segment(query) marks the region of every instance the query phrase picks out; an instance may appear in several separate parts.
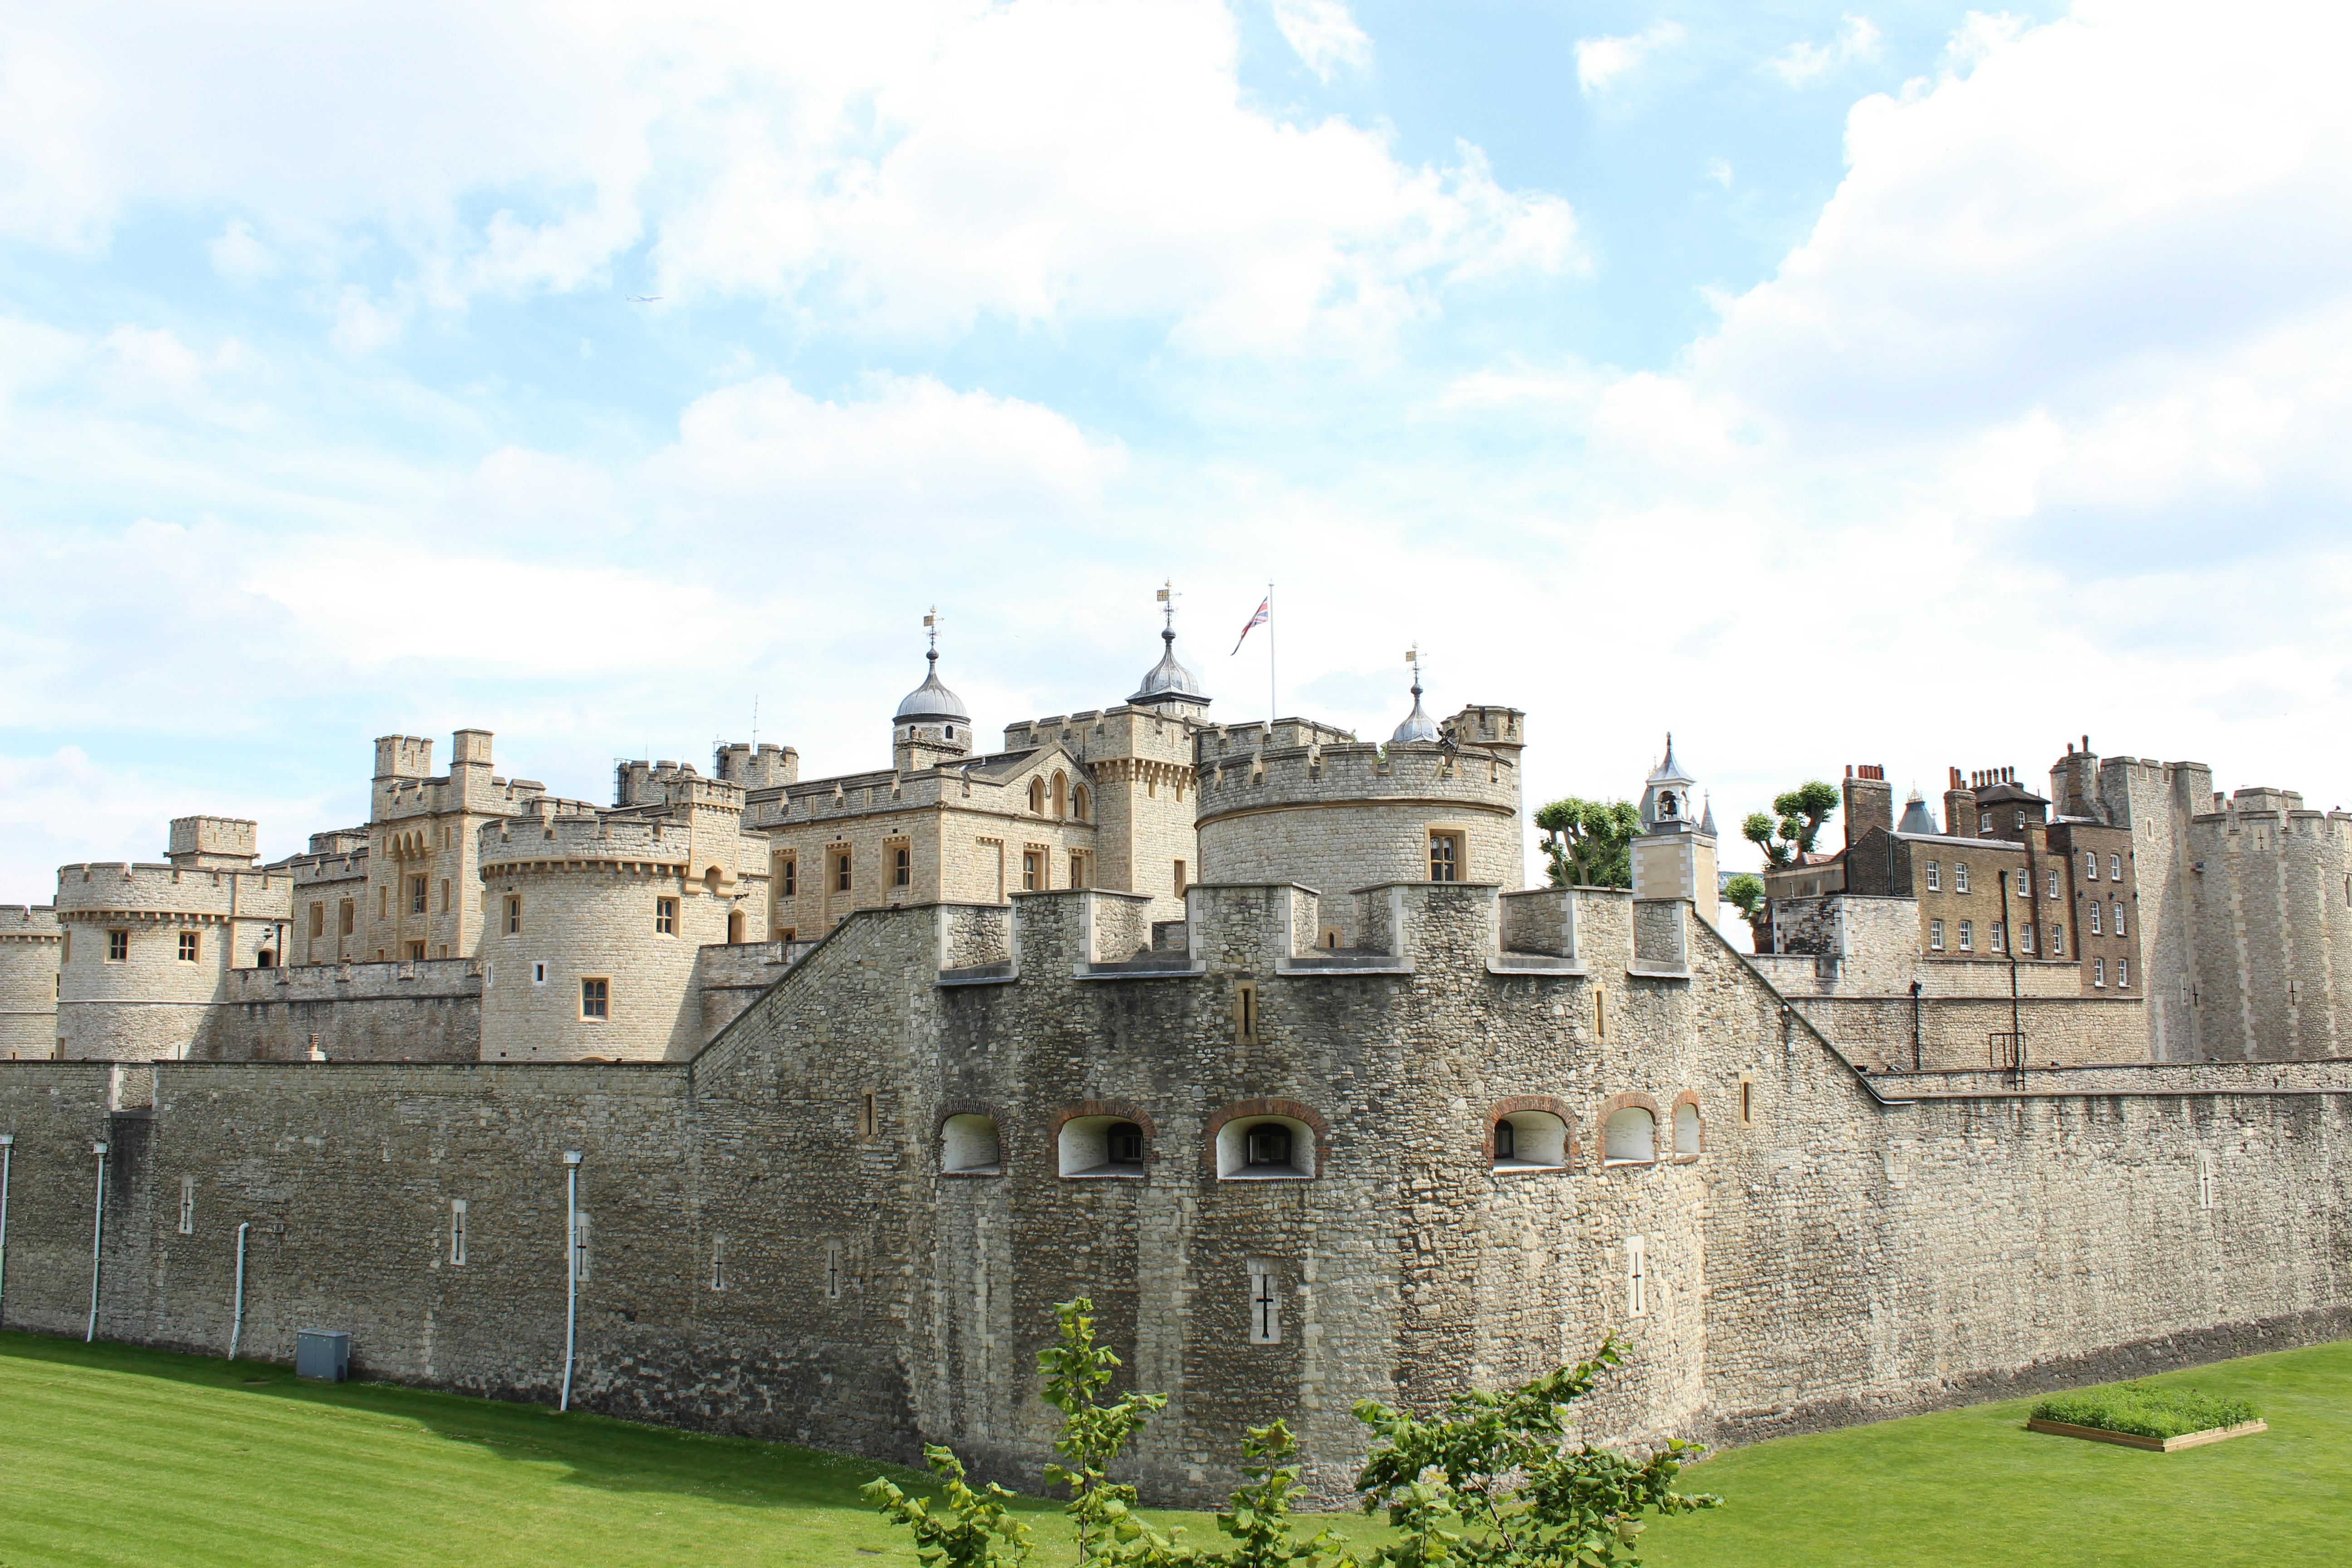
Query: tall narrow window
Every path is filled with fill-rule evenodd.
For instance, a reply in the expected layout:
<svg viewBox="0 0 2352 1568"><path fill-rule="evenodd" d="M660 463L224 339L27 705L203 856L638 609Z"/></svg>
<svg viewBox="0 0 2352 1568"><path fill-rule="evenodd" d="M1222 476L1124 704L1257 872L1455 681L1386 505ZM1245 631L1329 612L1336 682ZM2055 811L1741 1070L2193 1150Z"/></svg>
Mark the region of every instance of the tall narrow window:
<svg viewBox="0 0 2352 1568"><path fill-rule="evenodd" d="M2063 957L2064 953L2064 929L2063 923L2053 923L2049 928L2049 954L2053 958Z"/></svg>
<svg viewBox="0 0 2352 1568"><path fill-rule="evenodd" d="M1608 995L1605 986L1596 985L1594 989L1594 1020L1596 1039L1606 1040L1609 1037Z"/></svg>
<svg viewBox="0 0 2352 1568"><path fill-rule="evenodd" d="M309 936L315 940L324 935L325 917L325 907L323 902L313 902L310 908Z"/></svg>
<svg viewBox="0 0 2352 1568"><path fill-rule="evenodd" d="M522 910L522 897L519 894L507 896L505 902L506 922L506 932L509 935L519 935L520 931Z"/></svg>
<svg viewBox="0 0 2352 1568"><path fill-rule="evenodd" d="M355 902L347 899L341 901L339 911L339 935L348 937L355 932Z"/></svg>
<svg viewBox="0 0 2352 1568"><path fill-rule="evenodd" d="M1646 1248L1644 1237L1637 1235L1627 1237L1625 1245L1627 1310L1630 1316L1643 1316L1646 1311Z"/></svg>
<svg viewBox="0 0 2352 1568"><path fill-rule="evenodd" d="M2015 875L2015 895L2021 900L2031 900L2031 874L2029 869L2020 868Z"/></svg>
<svg viewBox="0 0 2352 1568"><path fill-rule="evenodd" d="M2091 934L2102 934L2102 904L2095 899L2087 904L2088 929Z"/></svg>
<svg viewBox="0 0 2352 1568"><path fill-rule="evenodd" d="M178 933L178 960L184 963L195 963L199 956L200 940L198 931L187 931Z"/></svg>
<svg viewBox="0 0 2352 1568"><path fill-rule="evenodd" d="M1069 854L1069 886L1073 889L1082 889L1091 885L1087 871L1087 853L1082 850L1071 850Z"/></svg>
<svg viewBox="0 0 2352 1568"><path fill-rule="evenodd" d="M2047 899L2055 900L2060 897L2060 874L2054 868L2047 873L2046 893Z"/></svg>
<svg viewBox="0 0 2352 1568"><path fill-rule="evenodd" d="M852 889L852 859L849 851L843 851L836 854L835 860L835 891L848 893Z"/></svg>
<svg viewBox="0 0 2352 1568"><path fill-rule="evenodd" d="M1945 943L1944 922L1940 920L1932 920L1929 923L1929 946L1931 951L1939 952L1944 950Z"/></svg>
<svg viewBox="0 0 2352 1568"><path fill-rule="evenodd" d="M577 1211L573 1216L572 1257L574 1280L587 1282L591 1276L590 1215L585 1211Z"/></svg>
<svg viewBox="0 0 2352 1568"><path fill-rule="evenodd" d="M2198 1207L2209 1210L2214 1207L2214 1177L2210 1156L2200 1152L2198 1163Z"/></svg>
<svg viewBox="0 0 2352 1568"><path fill-rule="evenodd" d="M1997 953L2005 952L2005 930L2002 922L1996 921L1990 924L1989 932L1989 951Z"/></svg>
<svg viewBox="0 0 2352 1568"><path fill-rule="evenodd" d="M1173 862L1172 888L1175 894L1181 897L1187 887L1187 865L1185 860L1178 859ZM2347 905L2352 905L2352 878L2347 878Z"/></svg>
<svg viewBox="0 0 2352 1568"><path fill-rule="evenodd" d="M452 1199L451 1204L449 1238L449 1262L454 1266L464 1266L467 1260L467 1199Z"/></svg>
<svg viewBox="0 0 2352 1568"><path fill-rule="evenodd" d="M2030 956L2035 952L2035 928L2029 924L2020 926L2018 932L2019 948L2021 952Z"/></svg>
<svg viewBox="0 0 2352 1568"><path fill-rule="evenodd" d="M719 1236L713 1237L711 1254L711 1268L709 1288L714 1292L727 1289L725 1266L725 1237Z"/></svg>
<svg viewBox="0 0 2352 1568"><path fill-rule="evenodd" d="M2095 958L2094 983L2095 987L2105 987L2106 983L2105 958Z"/></svg>
<svg viewBox="0 0 2352 1568"><path fill-rule="evenodd" d="M841 1247L839 1242L830 1242L826 1244L825 1263L825 1294L828 1299L838 1300L841 1294L842 1276Z"/></svg>
<svg viewBox="0 0 2352 1568"><path fill-rule="evenodd" d="M1969 868L1966 863L1956 862L1954 866L1954 892L1964 894L1969 892Z"/></svg>
<svg viewBox="0 0 2352 1568"><path fill-rule="evenodd" d="M796 857L787 856L782 858L781 868L781 897L797 897Z"/></svg>
<svg viewBox="0 0 2352 1568"><path fill-rule="evenodd" d="M1261 1258L1247 1259L1247 1275L1250 1290L1250 1312L1249 1342L1255 1344L1277 1344L1282 1342L1277 1278L1272 1260Z"/></svg>
<svg viewBox="0 0 2352 1568"><path fill-rule="evenodd" d="M444 878L440 883L440 913L448 914L452 910L451 879Z"/></svg>
<svg viewBox="0 0 2352 1568"><path fill-rule="evenodd" d="M2098 857L2095 851L2084 851L2084 875L2086 879L2095 881L2098 878Z"/></svg>
<svg viewBox="0 0 2352 1568"><path fill-rule="evenodd" d="M1941 890L1941 867L1938 861L1931 859L1926 862L1925 868L1926 888L1929 890Z"/></svg>
<svg viewBox="0 0 2352 1568"><path fill-rule="evenodd" d="M1958 950L1962 952L1973 952L1973 925L1971 921L1964 920L1958 922Z"/></svg>
<svg viewBox="0 0 2352 1568"><path fill-rule="evenodd" d="M655 928L657 934L672 936L677 935L677 900L674 898L662 897L656 900Z"/></svg>
<svg viewBox="0 0 2352 1568"><path fill-rule="evenodd" d="M107 932L108 944L107 958L108 962L122 962L127 961L128 930L111 930Z"/></svg>
<svg viewBox="0 0 2352 1568"><path fill-rule="evenodd" d="M2128 959L2119 955L2116 962L2116 972L2115 984L2119 988L2127 987L2129 983L2128 976Z"/></svg>
<svg viewBox="0 0 2352 1568"><path fill-rule="evenodd" d="M909 846L900 845L894 849L894 886L904 888L911 886L911 849Z"/></svg>
<svg viewBox="0 0 2352 1568"><path fill-rule="evenodd" d="M192 1235L194 1228L194 1179L191 1174L181 1178L178 1222L178 1234Z"/></svg>
<svg viewBox="0 0 2352 1568"><path fill-rule="evenodd" d="M423 875L411 878L411 912L420 914L427 913L428 879Z"/></svg>
<svg viewBox="0 0 2352 1568"><path fill-rule="evenodd" d="M869 1139L877 1136L878 1130L878 1117L876 1094L870 1090L862 1093L859 1114L859 1136Z"/></svg>
<svg viewBox="0 0 2352 1568"><path fill-rule="evenodd" d="M1258 1039L1259 1020L1257 987L1255 983L1244 982L1236 984L1234 995L1234 1016L1237 1043L1254 1043Z"/></svg>
<svg viewBox="0 0 2352 1568"><path fill-rule="evenodd" d="M609 979L601 977L583 977L582 984L582 999L581 1015L583 1019L605 1020L609 1018Z"/></svg>
<svg viewBox="0 0 2352 1568"><path fill-rule="evenodd" d="M1430 879L1434 882L1454 882L1459 879L1460 842L1459 836L1448 833L1433 833L1430 837Z"/></svg>
<svg viewBox="0 0 2352 1568"><path fill-rule="evenodd" d="M544 984L547 979L547 966L544 961L538 961L531 963L532 980L535 984Z"/></svg>
<svg viewBox="0 0 2352 1568"><path fill-rule="evenodd" d="M2119 937L2126 935L2126 906L2118 900L2112 904L2112 933Z"/></svg>
<svg viewBox="0 0 2352 1568"><path fill-rule="evenodd" d="M1748 1075L1742 1074L1738 1085L1738 1121L1742 1126L1753 1125L1753 1081Z"/></svg>
<svg viewBox="0 0 2352 1568"><path fill-rule="evenodd" d="M388 906L389 886L385 884L379 887L379 919L388 918Z"/></svg>
<svg viewBox="0 0 2352 1568"><path fill-rule="evenodd" d="M2119 882L2121 879L2121 859L2119 854L2111 854L2108 858L2108 868L2109 879Z"/></svg>
<svg viewBox="0 0 2352 1568"><path fill-rule="evenodd" d="M1038 851L1024 851L1023 858L1023 886L1024 890L1039 890L1043 856Z"/></svg>

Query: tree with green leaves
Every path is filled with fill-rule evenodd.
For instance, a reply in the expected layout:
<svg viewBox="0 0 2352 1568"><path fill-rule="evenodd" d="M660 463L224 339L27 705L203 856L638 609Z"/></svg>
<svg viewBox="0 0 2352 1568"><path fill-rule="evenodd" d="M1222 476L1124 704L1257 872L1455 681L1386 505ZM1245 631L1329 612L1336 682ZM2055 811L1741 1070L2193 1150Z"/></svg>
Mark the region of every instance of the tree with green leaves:
<svg viewBox="0 0 2352 1568"><path fill-rule="evenodd" d="M1219 1528L1237 1542L1231 1552L1216 1555L1197 1554L1191 1560L1232 1568L1318 1568L1328 1562L1342 1568L1353 1561L1344 1555L1345 1545L1327 1526L1303 1541L1293 1533L1289 1518L1301 1471L1296 1437L1282 1420L1246 1429L1244 1443L1245 1485L1232 1492L1228 1510L1218 1516Z"/></svg>
<svg viewBox="0 0 2352 1568"><path fill-rule="evenodd" d="M1775 797L1771 816L1762 812L1750 813L1742 822L1743 836L1760 848L1769 868L1796 864L1801 855L1812 853L1820 831L1841 803L1838 790L1828 783L1815 779Z"/></svg>
<svg viewBox="0 0 2352 1568"><path fill-rule="evenodd" d="M1006 1502L1016 1495L993 1482L976 1491L967 1482L963 1465L948 1447L926 1444L923 1451L930 1469L940 1478L942 1495L939 1508L910 1496L887 1478L877 1478L861 1489L861 1495L892 1521L908 1527L915 1537L918 1559L929 1568L1015 1568L1029 1562L1033 1547L1030 1527L1008 1512Z"/></svg>
<svg viewBox="0 0 2352 1568"><path fill-rule="evenodd" d="M1386 1507L1403 1541L1382 1547L1371 1561L1379 1568L1433 1568L1439 1563L1474 1568L1633 1568L1640 1561L1634 1546L1645 1513L1669 1514L1720 1506L1717 1497L1679 1493L1673 1485L1682 1466L1700 1456L1702 1447L1675 1438L1643 1462L1570 1439L1568 1411L1607 1370L1622 1363L1623 1343L1612 1335L1589 1361L1544 1374L1506 1394L1469 1390L1453 1394L1443 1415L1425 1418L1365 1399L1354 1412L1378 1436L1356 1481L1367 1513Z"/></svg>
<svg viewBox="0 0 2352 1568"><path fill-rule="evenodd" d="M1768 952L1769 918L1769 901L1763 881L1752 873L1739 873L1727 879L1722 889L1722 900L1737 907L1751 927L1756 952Z"/></svg>
<svg viewBox="0 0 2352 1568"><path fill-rule="evenodd" d="M1588 886L1631 888L1630 843L1641 829L1639 810L1633 802L1591 800L1571 796L1551 802L1537 809L1533 821L1542 835L1551 884L1556 887Z"/></svg>
<svg viewBox="0 0 2352 1568"><path fill-rule="evenodd" d="M1166 1405L1167 1395L1130 1391L1106 1404L1103 1396L1121 1363L1112 1351L1096 1342L1092 1300L1082 1297L1056 1306L1057 1342L1038 1353L1038 1369L1046 1380L1043 1399L1063 1413L1063 1430L1053 1445L1064 1460L1047 1465L1045 1474L1048 1486L1067 1486L1071 1495L1064 1511L1072 1521L1081 1563L1158 1564L1181 1563L1191 1554L1149 1526L1135 1510L1136 1489L1109 1479L1108 1468L1150 1417Z"/></svg>

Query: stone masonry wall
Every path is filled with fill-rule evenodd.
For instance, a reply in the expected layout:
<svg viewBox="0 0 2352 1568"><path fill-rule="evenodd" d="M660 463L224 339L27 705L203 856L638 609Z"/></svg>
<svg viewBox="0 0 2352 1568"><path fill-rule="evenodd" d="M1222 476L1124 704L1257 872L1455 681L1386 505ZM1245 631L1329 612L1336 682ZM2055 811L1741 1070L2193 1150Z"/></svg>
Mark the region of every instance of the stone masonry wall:
<svg viewBox="0 0 2352 1568"><path fill-rule="evenodd" d="M235 970L226 979L220 1003L207 1011L187 1054L190 1059L215 1061L303 1061L314 1046L331 1060L472 1061L480 1056L482 963L471 958L415 963L352 963Z"/></svg>
<svg viewBox="0 0 2352 1568"><path fill-rule="evenodd" d="M50 906L0 905L0 1059L45 1059L55 1053L57 1005L59 984L60 929Z"/></svg>

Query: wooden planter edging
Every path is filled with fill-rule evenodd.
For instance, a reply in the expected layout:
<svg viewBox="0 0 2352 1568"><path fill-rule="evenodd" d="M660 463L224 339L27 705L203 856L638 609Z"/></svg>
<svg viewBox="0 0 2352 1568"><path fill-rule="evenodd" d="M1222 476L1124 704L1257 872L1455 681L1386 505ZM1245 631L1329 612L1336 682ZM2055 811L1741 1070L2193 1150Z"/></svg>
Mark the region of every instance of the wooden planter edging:
<svg viewBox="0 0 2352 1568"><path fill-rule="evenodd" d="M2210 1444L2268 1430L2266 1422L2259 1419L2232 1426L2209 1429L2163 1439L2034 1418L2026 1424L2029 1430L2092 1440L2165 1453Z"/></svg>

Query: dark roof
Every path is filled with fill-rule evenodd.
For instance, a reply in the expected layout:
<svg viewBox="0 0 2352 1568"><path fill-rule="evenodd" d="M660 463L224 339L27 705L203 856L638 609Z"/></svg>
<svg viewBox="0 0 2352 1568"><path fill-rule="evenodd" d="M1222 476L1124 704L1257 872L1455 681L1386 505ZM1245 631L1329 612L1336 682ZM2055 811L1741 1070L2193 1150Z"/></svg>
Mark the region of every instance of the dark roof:
<svg viewBox="0 0 2352 1568"><path fill-rule="evenodd" d="M2022 803L2048 805L2047 799L2021 785L2011 783L2002 783L1987 786L1975 792L1975 798L1979 805L2012 803Z"/></svg>

